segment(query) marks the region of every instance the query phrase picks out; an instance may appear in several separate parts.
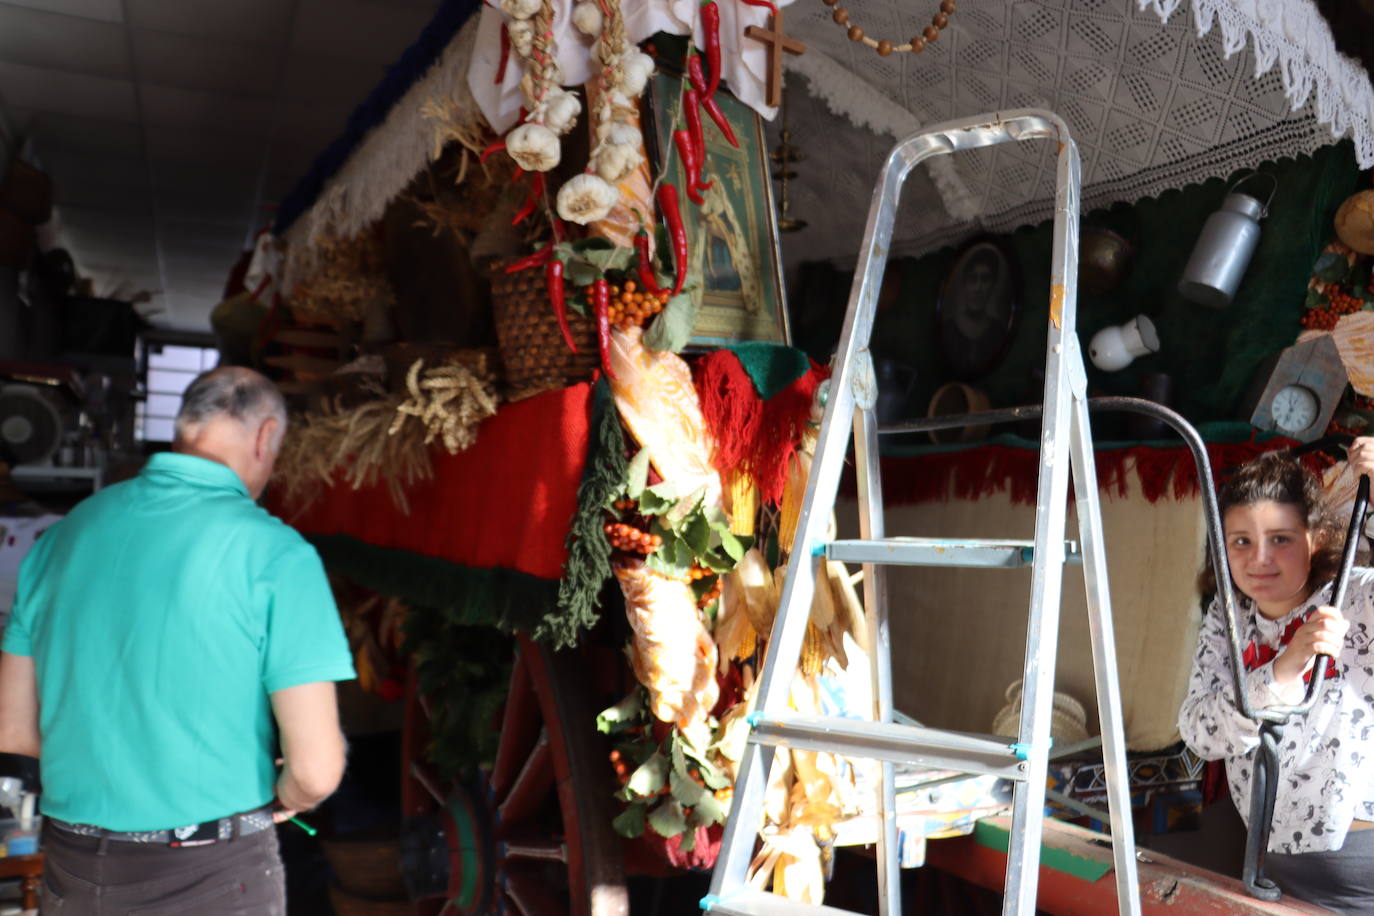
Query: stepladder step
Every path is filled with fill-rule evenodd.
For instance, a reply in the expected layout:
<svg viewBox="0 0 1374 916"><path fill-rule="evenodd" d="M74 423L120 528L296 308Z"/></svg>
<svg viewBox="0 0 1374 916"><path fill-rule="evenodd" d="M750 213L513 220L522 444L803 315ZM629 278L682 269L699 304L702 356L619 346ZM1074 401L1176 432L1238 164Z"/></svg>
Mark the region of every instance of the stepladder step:
<svg viewBox="0 0 1374 916"><path fill-rule="evenodd" d="M825 556L829 559L847 563L947 567L1015 568L1031 567L1035 560L1034 542L1030 540L1000 540L908 537L887 537L878 539L849 539L832 541L822 545ZM1067 563L1082 563L1079 543L1065 540L1063 561Z"/></svg>
<svg viewBox="0 0 1374 916"><path fill-rule="evenodd" d="M701 900L701 909L713 916L795 916L801 914L820 916L863 916L851 911L818 904L808 904L762 891L747 889L719 897L709 896Z"/></svg>
<svg viewBox="0 0 1374 916"><path fill-rule="evenodd" d="M1002 737L967 733L864 720L818 716L772 715L757 712L748 717L752 728L750 740L759 744L789 747L904 763L974 774L991 775L1012 780L1025 779L1027 748Z"/></svg>

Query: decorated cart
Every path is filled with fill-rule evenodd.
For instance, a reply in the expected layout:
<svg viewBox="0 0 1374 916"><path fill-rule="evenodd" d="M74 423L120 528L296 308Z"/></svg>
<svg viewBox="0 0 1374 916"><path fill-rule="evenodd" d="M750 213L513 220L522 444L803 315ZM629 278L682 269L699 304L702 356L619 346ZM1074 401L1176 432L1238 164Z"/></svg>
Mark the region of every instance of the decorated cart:
<svg viewBox="0 0 1374 916"><path fill-rule="evenodd" d="M277 372L298 405L270 497L273 510L312 539L336 579L363 687L405 703L402 871L420 912L628 913L627 875L709 868L715 857L797 517L870 182L893 139L941 118L1033 103L1061 110L1085 151L1084 211L1223 176L1283 155L1270 222L1301 198L1328 218L1374 156L1374 95L1337 55L1311 4L1291 3L1282 15L1236 2L1129 3L1084 12L1070 2L936 2L919 16L894 0L856 5L745 0L505 0L496 7L452 0L399 62L281 210L215 321L228 350ZM1038 285L1030 256L1046 244L1049 213L1052 152L981 154L960 170L941 156L913 182L923 217L896 232L878 380L888 419L1015 402L1035 386L1027 361L1050 305L1021 294ZM1151 308L1155 321L1133 321L1142 301L1164 297L1188 253L1142 243L1139 232L1214 209L1227 185L1219 180L1099 222L1101 287L1086 290L1092 331L1117 329L1126 362L1091 379L1108 392L1144 386L1159 340L1191 340L1170 370L1201 393L1176 396L1192 418L1211 422L1212 448L1233 458L1271 445L1249 425L1226 424L1255 365L1335 302L1322 281L1305 304L1302 291L1327 233L1261 240L1264 278L1223 322ZM868 845L876 832L872 765L794 749L774 769L753 879L799 901L821 902L838 847ZM1019 704L996 633L1009 603L954 578L901 583L921 612L901 635L928 651L897 671L919 717L953 725ZM959 430L935 444L901 441L889 451L898 516L1021 517L1036 457L1026 440L964 441ZM1120 654L1169 689L1127 699L1133 749L1168 747L1197 596L1189 584L1132 574ZM841 714L868 709L867 627L851 569L818 559L821 575L791 698L798 710ZM989 885L1005 797L993 778L908 770L899 813L905 866L924 862L926 838L963 834L984 853L932 849L931 860ZM1148 547L1197 510L1178 449L1127 430L1098 456L1104 484L1132 506L1114 524ZM1055 912L1103 912L1110 856L1061 891L1049 880L1041 904ZM1201 789L1199 762L1171 752L1154 771L1162 807ZM1062 732L1090 750L1082 670L1067 663ZM987 653L961 676L958 628L937 626L953 606ZM1177 639L1135 639L1158 605L1178 607ZM1236 351L1227 375L1178 368L1216 346ZM1091 787L1072 797L1079 770L1062 770L1065 810L1093 817ZM1200 534L1171 541L1170 563L1200 556ZM1067 829L1055 842L1087 862L1091 838ZM1235 320L1293 310L1293 328ZM1200 907L1234 891L1197 880ZM1133 247L1149 265L1123 286ZM1352 253L1339 282L1363 288ZM1356 144L1323 149L1349 131Z"/></svg>

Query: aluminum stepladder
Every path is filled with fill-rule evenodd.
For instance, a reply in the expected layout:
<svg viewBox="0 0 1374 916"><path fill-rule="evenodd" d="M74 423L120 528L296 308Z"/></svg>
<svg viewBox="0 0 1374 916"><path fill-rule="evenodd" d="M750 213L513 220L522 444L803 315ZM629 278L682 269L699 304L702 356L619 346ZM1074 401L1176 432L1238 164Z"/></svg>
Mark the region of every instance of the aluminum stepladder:
<svg viewBox="0 0 1374 916"><path fill-rule="evenodd" d="M752 888L747 881L775 744L881 760L877 862L879 916L901 914L893 762L906 762L1011 779L1015 786L1003 913L1031 916L1035 911L1042 832L1063 565L1076 548L1065 541L1069 472L1073 469L1107 781L1119 912L1139 915L1140 902L1125 764L1125 749L1099 500L1086 401L1086 379L1075 328L1080 172L1078 153L1063 121L1047 111L1017 110L936 125L900 141L887 157L873 197L819 435L778 610L760 674L760 690L710 891L700 904L709 913L739 916L804 913L846 915L840 908L803 904ZM1033 541L986 541L885 537L874 406L877 394L869 343L902 183L912 168L927 157L1037 138L1058 141L1051 284L1036 521ZM894 721L885 565L1033 567L1018 741L898 724ZM874 703L871 720L790 715L788 697L811 606L817 555L862 565ZM852 433L854 443L861 537L857 540L824 540Z"/></svg>

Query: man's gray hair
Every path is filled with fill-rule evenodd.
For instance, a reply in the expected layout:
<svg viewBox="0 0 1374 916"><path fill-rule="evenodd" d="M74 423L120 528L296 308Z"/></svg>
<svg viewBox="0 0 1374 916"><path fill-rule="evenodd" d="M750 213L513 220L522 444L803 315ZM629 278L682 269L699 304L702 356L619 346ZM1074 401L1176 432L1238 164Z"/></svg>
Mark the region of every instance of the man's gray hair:
<svg viewBox="0 0 1374 916"><path fill-rule="evenodd" d="M185 438L195 428L219 416L229 417L253 429L270 418L279 420L272 447L279 446L287 424L287 412L284 398L273 382L255 371L241 367L221 367L201 374L185 390L182 403L175 422L177 439Z"/></svg>

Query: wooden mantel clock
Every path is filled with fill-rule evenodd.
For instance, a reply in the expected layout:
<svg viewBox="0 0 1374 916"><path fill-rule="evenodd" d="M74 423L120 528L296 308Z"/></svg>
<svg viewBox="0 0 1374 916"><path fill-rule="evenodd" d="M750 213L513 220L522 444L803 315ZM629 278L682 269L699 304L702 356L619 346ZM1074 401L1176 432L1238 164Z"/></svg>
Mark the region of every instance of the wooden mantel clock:
<svg viewBox="0 0 1374 916"><path fill-rule="evenodd" d="M1279 356L1250 412L1249 421L1255 427L1272 430L1303 442L1309 442L1324 434L1347 386L1348 377L1336 345L1328 334L1287 347Z"/></svg>

